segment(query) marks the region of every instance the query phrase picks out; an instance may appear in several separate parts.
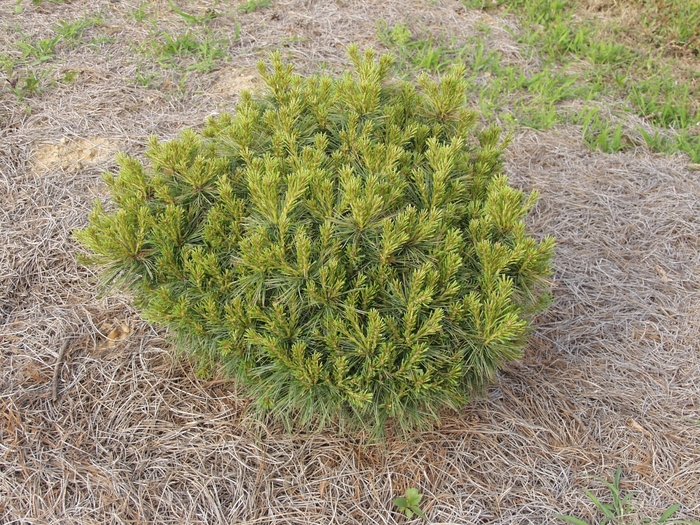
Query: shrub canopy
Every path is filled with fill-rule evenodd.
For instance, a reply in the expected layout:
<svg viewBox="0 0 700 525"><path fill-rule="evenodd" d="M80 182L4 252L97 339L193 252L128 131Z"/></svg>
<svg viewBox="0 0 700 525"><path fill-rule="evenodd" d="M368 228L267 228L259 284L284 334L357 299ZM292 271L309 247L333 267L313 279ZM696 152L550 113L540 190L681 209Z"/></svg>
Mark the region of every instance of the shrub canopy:
<svg viewBox="0 0 700 525"><path fill-rule="evenodd" d="M201 369L233 375L247 389L260 413L270 413L283 420L322 427L331 422L361 426L380 436L389 418L406 430L435 422L442 407L459 408L487 385L501 365L522 355L530 315L546 305L549 267L555 243L549 237L539 242L526 233L524 217L537 198L510 187L501 167L504 148L494 127L475 134L476 114L465 107L465 67L456 65L437 82L424 75L414 84L386 81L392 58L348 48L355 71L336 78L325 74L303 79L273 53L271 70L258 66L268 88L263 99L244 92L234 112L209 119L202 133L186 129L176 141L149 140L146 165L122 154L118 176L105 175L114 204L107 211L97 202L87 227L76 235L91 252L89 259L102 268L105 281L130 289L147 319L170 328L180 347L197 358Z"/></svg>

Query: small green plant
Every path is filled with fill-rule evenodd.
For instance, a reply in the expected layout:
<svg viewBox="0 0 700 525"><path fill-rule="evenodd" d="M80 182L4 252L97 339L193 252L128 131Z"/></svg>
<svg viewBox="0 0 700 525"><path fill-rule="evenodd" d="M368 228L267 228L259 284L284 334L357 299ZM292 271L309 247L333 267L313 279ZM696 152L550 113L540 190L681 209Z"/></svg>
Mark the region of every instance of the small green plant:
<svg viewBox="0 0 700 525"><path fill-rule="evenodd" d="M15 61L11 55L3 53L0 53L0 71L2 71L7 79L11 78L15 68Z"/></svg>
<svg viewBox="0 0 700 525"><path fill-rule="evenodd" d="M163 61L169 61L176 57L196 54L199 49L200 44L196 36L191 31L186 31L185 33L174 36L167 32L162 33L163 43L155 44L156 50L166 59Z"/></svg>
<svg viewBox="0 0 700 525"><path fill-rule="evenodd" d="M63 78L62 77L62 82L69 84L71 84L75 82L81 72L74 70L70 70L65 72Z"/></svg>
<svg viewBox="0 0 700 525"><path fill-rule="evenodd" d="M397 24L389 31L386 26L379 26L384 32L388 31L388 35L391 43L399 47L408 45L411 40L413 36L408 28L406 24L401 23Z"/></svg>
<svg viewBox="0 0 700 525"><path fill-rule="evenodd" d="M216 11L218 0L211 9L206 10L203 14L199 16L185 12L178 7L172 0L169 0L171 8L189 25L203 25L220 15Z"/></svg>
<svg viewBox="0 0 700 525"><path fill-rule="evenodd" d="M42 88L42 82L49 72L19 67L19 61L13 58L9 55L2 54L0 57L0 70L4 75L4 79L10 90L20 101L29 96L40 93Z"/></svg>
<svg viewBox="0 0 700 525"><path fill-rule="evenodd" d="M700 136L696 135L692 135L683 129L676 137L676 145L677 149L689 155L690 158L693 163L700 163Z"/></svg>
<svg viewBox="0 0 700 525"><path fill-rule="evenodd" d="M557 109L553 102L545 100L526 101L518 101L515 105L515 113L519 123L523 126L534 129L541 130L551 129L558 121Z"/></svg>
<svg viewBox="0 0 700 525"><path fill-rule="evenodd" d="M671 138L657 130L650 133L640 127L638 131L644 140L649 150L662 153L668 153L674 150L675 146Z"/></svg>
<svg viewBox="0 0 700 525"><path fill-rule="evenodd" d="M143 65L139 64L136 69L136 73L135 80L137 84L143 87L150 88L154 88L159 80L159 77L157 73L150 71L144 71Z"/></svg>
<svg viewBox="0 0 700 525"><path fill-rule="evenodd" d="M539 99L553 104L574 97L576 93L575 86L579 79L576 75L571 75L555 71L546 68L541 71L523 79L520 86Z"/></svg>
<svg viewBox="0 0 700 525"><path fill-rule="evenodd" d="M101 24L104 21L99 17L91 17L85 16L72 22L61 20L53 27L54 32L64 40L73 43L75 43L79 41L84 31L90 27Z"/></svg>
<svg viewBox="0 0 700 525"><path fill-rule="evenodd" d="M150 2L144 1L139 4L136 9L132 11L131 15L137 22L141 23L147 20L149 15L150 7Z"/></svg>
<svg viewBox="0 0 700 525"><path fill-rule="evenodd" d="M41 39L33 43L29 41L20 42L16 43L22 52L22 59L32 58L35 59L28 65L32 66L52 60L55 55L55 47L62 39L61 35L57 35L51 38Z"/></svg>
<svg viewBox="0 0 700 525"><path fill-rule="evenodd" d="M77 43L85 30L89 27L97 25L102 23L102 19L97 16L89 17L85 16L72 22L62 20L53 26L54 36L50 38L46 38L33 41L22 34L22 41L17 42L17 46L22 54L21 58L17 60L17 64L30 68L50 61L54 59L56 55L56 48L58 44L64 42L69 45Z"/></svg>
<svg viewBox="0 0 700 525"><path fill-rule="evenodd" d="M399 511L404 513L407 518L412 518L414 514L426 520L426 517L419 505L422 498L422 495L417 488L407 488L405 495L406 496L394 498L393 503L399 510Z"/></svg>
<svg viewBox="0 0 700 525"><path fill-rule="evenodd" d="M16 78L8 79L7 81L12 92L14 93L18 100L22 100L29 96L37 94L42 91L41 85L42 81L47 74L34 71L30 71L25 74L21 74Z"/></svg>
<svg viewBox="0 0 700 525"><path fill-rule="evenodd" d="M694 107L696 103L690 95L688 86L683 84L679 85L670 78L656 76L650 79L642 81L632 88L630 95L631 100L638 110L639 114L645 117L654 124L668 128L685 129L697 123L700 118L700 114Z"/></svg>
<svg viewBox="0 0 700 525"><path fill-rule="evenodd" d="M637 130L644 140L648 148L652 151L663 153L671 153L678 150L687 154L693 163L700 163L700 137L696 135L690 135L687 131L683 130L675 134L668 132L660 132L656 130L650 133L641 128Z"/></svg>
<svg viewBox="0 0 700 525"><path fill-rule="evenodd" d="M101 266L106 284L125 286L134 292L136 303L150 320L169 326L178 344L196 359L200 375L217 371L234 377L255 400L250 409L262 416L272 415L285 423L319 428L338 424L380 437L391 420L403 432L428 427L439 420L442 409L458 409L484 390L504 363L519 358L527 339L530 316L547 305L553 238L536 240L526 233L524 218L538 197L512 188L502 170L503 143L496 127L474 132L477 115L465 105L465 65L454 65L439 81L423 74L416 84L389 80L392 57L348 48L354 71L337 78L325 74L303 79L274 53L271 72L263 63L258 68L269 89L261 99L244 92L235 112L209 120L201 135L188 129L178 140L162 143L153 138L146 153L151 165L121 156L119 175L105 177L114 199L113 212L97 204L88 227L76 235L93 254L88 260Z"/></svg>
<svg viewBox="0 0 700 525"><path fill-rule="evenodd" d="M470 61L471 70L478 72L484 71L493 72L499 72L500 68L499 64L500 60L500 54L494 50L489 51L486 46L482 38L477 38L474 48L473 54Z"/></svg>
<svg viewBox="0 0 700 525"><path fill-rule="evenodd" d="M200 40L199 46L195 55L196 59L194 63L189 66L187 70L193 70L203 72L209 72L216 68L219 62L225 55L225 51L221 44L223 42L208 34Z"/></svg>
<svg viewBox="0 0 700 525"><path fill-rule="evenodd" d="M603 515L599 525L624 525L629 523L629 519L634 517L634 509L631 502L634 493L622 494L620 487L622 469L618 468L611 482L606 480L601 480L609 490L612 501L608 503L603 503L590 491L586 490L587 495ZM658 519L642 518L639 523L654 525L700 525L699 521L679 520L672 519L673 515L680 509L680 504L674 504L664 511ZM569 515L558 515L555 517L574 525L590 525L583 520Z"/></svg>
<svg viewBox="0 0 700 525"><path fill-rule="evenodd" d="M248 0L238 8L240 12L247 13L251 13L259 9L264 7L268 7L272 6L272 0Z"/></svg>

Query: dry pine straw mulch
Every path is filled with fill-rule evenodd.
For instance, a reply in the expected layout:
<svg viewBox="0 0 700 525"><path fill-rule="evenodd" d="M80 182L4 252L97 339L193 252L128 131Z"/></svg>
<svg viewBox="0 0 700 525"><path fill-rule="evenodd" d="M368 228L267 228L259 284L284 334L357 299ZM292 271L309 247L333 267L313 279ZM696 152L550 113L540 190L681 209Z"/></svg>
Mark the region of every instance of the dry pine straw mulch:
<svg viewBox="0 0 700 525"><path fill-rule="evenodd" d="M253 64L279 45L307 73L322 64L335 71L344 68L344 46L354 41L379 47L374 21L405 22L414 28L466 38L479 20L492 26L490 45L510 60L518 60L518 48L505 28L516 23L465 10L458 1L281 1L250 14L237 14L241 36L230 44L231 59L216 71L188 76L181 95L168 86L169 71L154 88L134 83L138 63L132 43L150 39L149 26L128 18L137 1L26 4L23 13L14 14L14 0L0 3L0 48L11 49L19 27L24 34L43 38L58 21L101 10L105 25L87 30L112 36L111 42L60 49L53 75L79 71L76 83L58 85L21 102L3 85L0 92L0 523L202 523L405 523L390 501L414 485L424 494L423 508L432 523L554 523L556 513L572 513L592 522L596 511L583 489L608 497L596 477L610 478L618 466L623 468L623 489L635 491L638 516L657 517L670 503L681 503L683 518L700 517L699 272L700 182L682 157L656 157L644 151L611 155L590 152L581 145L580 128L517 134L508 153L507 171L517 186L541 191L542 199L529 220L536 235L554 234L559 243L555 262L555 304L539 320L524 359L508 366L485 396L459 414L446 416L443 424L408 441L389 439L385 445L368 445L358 436L286 434L276 426L251 425L242 413L246 402L229 383L197 381L188 363L174 358L162 333L142 322L122 296L97 297L92 272L77 263L71 231L84 225L94 197L106 197L99 172L114 168L113 155L118 149L140 156L149 133L171 138L182 126L199 126L205 117L232 105L241 86L253 81ZM164 1L150 3L160 26L181 32L185 26ZM233 17L210 21L212 31L234 34ZM212 6L203 1L186 3L191 13Z"/></svg>

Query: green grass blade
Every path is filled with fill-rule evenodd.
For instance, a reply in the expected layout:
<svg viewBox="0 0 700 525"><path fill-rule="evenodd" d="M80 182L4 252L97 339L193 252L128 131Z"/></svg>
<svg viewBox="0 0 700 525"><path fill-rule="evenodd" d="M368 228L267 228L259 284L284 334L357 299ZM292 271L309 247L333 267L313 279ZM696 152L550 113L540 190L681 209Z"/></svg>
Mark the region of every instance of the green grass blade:
<svg viewBox="0 0 700 525"><path fill-rule="evenodd" d="M572 516L568 516L562 515L556 514L558 515L555 515L556 518L573 524L574 525L589 525L588 523L578 518Z"/></svg>
<svg viewBox="0 0 700 525"><path fill-rule="evenodd" d="M674 515L680 507L680 504L674 504L664 511L664 512L661 516L658 521L659 524L662 524L667 521L670 517Z"/></svg>

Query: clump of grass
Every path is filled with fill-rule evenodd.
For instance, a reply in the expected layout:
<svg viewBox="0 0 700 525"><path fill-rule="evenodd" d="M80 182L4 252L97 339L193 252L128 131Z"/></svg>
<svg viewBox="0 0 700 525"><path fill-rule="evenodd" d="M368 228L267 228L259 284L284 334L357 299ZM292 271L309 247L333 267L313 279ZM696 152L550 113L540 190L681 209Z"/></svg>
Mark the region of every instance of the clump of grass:
<svg viewBox="0 0 700 525"><path fill-rule="evenodd" d="M619 123L615 124L609 119L602 117L597 109L591 109L587 108L577 115L576 119L582 126L582 134L584 143L592 150L598 150L607 153L614 153L628 149L633 148L633 143L625 133L622 124Z"/></svg>
<svg viewBox="0 0 700 525"><path fill-rule="evenodd" d="M204 25L211 20L218 16L216 9L219 1L215 2L214 6L203 13L204 14L198 15L188 13L179 8L172 0L169 0L171 8L189 25Z"/></svg>
<svg viewBox="0 0 700 525"><path fill-rule="evenodd" d="M22 51L22 60L27 61L29 66L34 66L51 60L56 56L55 47L62 39L61 35L55 35L55 37L40 39L33 42L28 39L17 43L18 48Z"/></svg>
<svg viewBox="0 0 700 525"><path fill-rule="evenodd" d="M251 13L261 8L268 7L272 6L272 0L248 0L238 8L240 12L247 13Z"/></svg>
<svg viewBox="0 0 700 525"><path fill-rule="evenodd" d="M620 485L622 469L618 468L612 481L600 480L608 488L611 501L604 503L589 490L584 491L603 516L600 521L599 525L624 525L633 522L629 520L635 519L634 523L639 523L653 525L700 525L700 521L694 521L672 518L680 508L680 504L674 504L667 508L656 520L649 518L640 518L636 515L632 500L634 494L630 492L623 494ZM574 525L589 525L587 521L568 515L558 515L555 517Z"/></svg>
<svg viewBox="0 0 700 525"><path fill-rule="evenodd" d="M60 38L62 40L72 45L75 45L79 43L85 30L91 27L100 25L104 22L101 16L90 16L86 15L71 22L60 20L57 24L53 26L53 30Z"/></svg>
<svg viewBox="0 0 700 525"><path fill-rule="evenodd" d="M43 91L42 82L46 76L46 72L29 71L25 73L20 73L16 78L6 79L12 93L17 97L19 101L23 101L26 97L38 94Z"/></svg>
<svg viewBox="0 0 700 525"><path fill-rule="evenodd" d="M161 67L172 69L182 69L190 71L208 72L216 68L219 62L225 55L225 50L222 40L207 30L200 34L188 29L182 34L173 34L167 31L160 32L158 37L139 47L142 53L156 60Z"/></svg>
<svg viewBox="0 0 700 525"><path fill-rule="evenodd" d="M150 39L133 46L134 50L146 59L139 63L134 80L137 85L150 88L164 89L175 84L177 93L185 93L191 72L205 74L217 69L226 57L226 40L206 27L194 27L204 25L218 15L214 7L201 14L196 15L185 12L171 2L171 8L184 19L187 25L184 31L159 30L154 22ZM241 25L236 25L236 31L232 38L238 38Z"/></svg>
<svg viewBox="0 0 700 525"><path fill-rule="evenodd" d="M131 13L131 17L133 17L136 21L140 23L144 22L148 19L150 3L146 1L139 4Z"/></svg>
<svg viewBox="0 0 700 525"><path fill-rule="evenodd" d="M675 129L686 129L696 124L700 119L700 115L695 107L697 103L690 94L690 87L686 84L676 82L668 68L664 68L661 73L639 81L630 90L630 99L639 114L645 117L655 125Z"/></svg>

